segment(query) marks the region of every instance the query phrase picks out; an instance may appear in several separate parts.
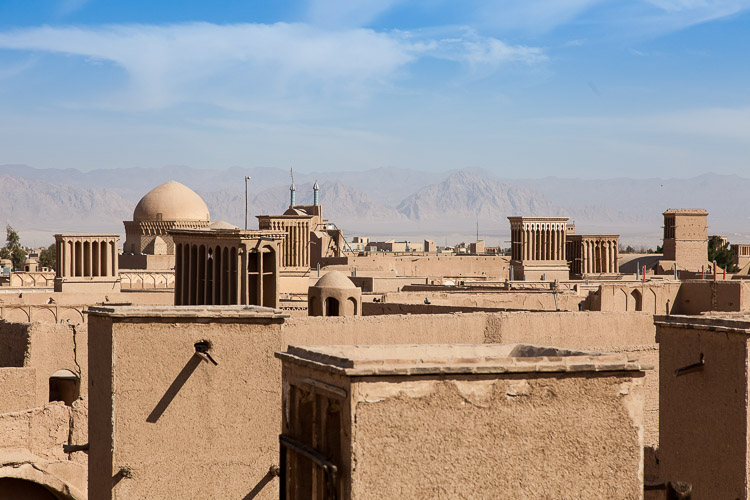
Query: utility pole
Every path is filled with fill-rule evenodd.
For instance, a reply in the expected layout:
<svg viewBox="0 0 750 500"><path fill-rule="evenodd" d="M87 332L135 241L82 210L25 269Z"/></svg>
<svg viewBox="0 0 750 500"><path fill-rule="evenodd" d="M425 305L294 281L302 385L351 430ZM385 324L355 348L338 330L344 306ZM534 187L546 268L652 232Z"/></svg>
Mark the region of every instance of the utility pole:
<svg viewBox="0 0 750 500"><path fill-rule="evenodd" d="M246 176L244 180L245 184L245 214L244 225L244 229L247 230L247 222L248 202L248 201L247 181L251 179L251 177L250 176Z"/></svg>

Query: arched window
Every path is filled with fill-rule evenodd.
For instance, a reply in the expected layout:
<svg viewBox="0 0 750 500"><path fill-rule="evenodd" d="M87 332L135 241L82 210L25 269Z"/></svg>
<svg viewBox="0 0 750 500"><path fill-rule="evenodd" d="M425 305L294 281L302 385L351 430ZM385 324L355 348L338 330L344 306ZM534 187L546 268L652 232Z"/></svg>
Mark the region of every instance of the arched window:
<svg viewBox="0 0 750 500"><path fill-rule="evenodd" d="M356 298L352 297L350 297L349 299L348 297L349 307L351 311L351 314L356 316L358 314L357 309L357 302Z"/></svg>
<svg viewBox="0 0 750 500"><path fill-rule="evenodd" d="M80 380L74 373L69 370L63 369L56 372L49 378L49 402L60 401L64 402L67 406L71 406L74 401L79 398L80 390Z"/></svg>
<svg viewBox="0 0 750 500"><path fill-rule="evenodd" d="M631 292L631 296L632 296L634 300L635 306L634 310L637 311L642 311L643 309L642 299L642 295L640 291L636 289L635 289Z"/></svg>
<svg viewBox="0 0 750 500"><path fill-rule="evenodd" d="M325 302L326 316L339 316L339 302L336 298L328 297Z"/></svg>

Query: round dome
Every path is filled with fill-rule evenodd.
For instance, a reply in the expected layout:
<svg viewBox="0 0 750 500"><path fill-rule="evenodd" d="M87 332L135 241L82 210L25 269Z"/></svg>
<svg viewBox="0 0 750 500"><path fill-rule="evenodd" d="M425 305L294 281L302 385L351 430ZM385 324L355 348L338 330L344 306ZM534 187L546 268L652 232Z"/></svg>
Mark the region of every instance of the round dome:
<svg viewBox="0 0 750 500"><path fill-rule="evenodd" d="M39 262L39 260L37 258L29 257L25 259L24 264L38 264Z"/></svg>
<svg viewBox="0 0 750 500"><path fill-rule="evenodd" d="M199 195L183 184L173 181L169 181L149 191L138 203L133 214L133 221L209 221L209 210L205 203Z"/></svg>
<svg viewBox="0 0 750 500"><path fill-rule="evenodd" d="M210 230L238 230L238 227L229 223L225 221L215 221L208 225L205 229Z"/></svg>
<svg viewBox="0 0 750 500"><path fill-rule="evenodd" d="M331 288L344 289L357 288L350 279L340 272L335 270L328 272L318 280L314 286L317 288Z"/></svg>

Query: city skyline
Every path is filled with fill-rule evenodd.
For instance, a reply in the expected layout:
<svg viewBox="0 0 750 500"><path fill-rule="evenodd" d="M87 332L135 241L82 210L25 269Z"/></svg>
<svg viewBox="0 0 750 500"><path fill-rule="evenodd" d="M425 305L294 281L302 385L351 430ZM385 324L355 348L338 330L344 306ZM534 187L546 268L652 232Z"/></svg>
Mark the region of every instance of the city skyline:
<svg viewBox="0 0 750 500"><path fill-rule="evenodd" d="M686 177L704 172L745 175L750 141L750 103L745 91L750 78L746 57L750 2L730 2L645 0L625 6L603 1L527 2L522 6L493 2L378 2L302 1L278 3L238 2L162 2L155 6L141 2L113 5L94 0L43 1L34 11L16 1L0 1L0 102L5 118L0 129L0 164L23 163L40 168L107 168L176 165L205 168L293 166L302 170L346 171L388 167L443 171L477 166L504 177Z"/></svg>

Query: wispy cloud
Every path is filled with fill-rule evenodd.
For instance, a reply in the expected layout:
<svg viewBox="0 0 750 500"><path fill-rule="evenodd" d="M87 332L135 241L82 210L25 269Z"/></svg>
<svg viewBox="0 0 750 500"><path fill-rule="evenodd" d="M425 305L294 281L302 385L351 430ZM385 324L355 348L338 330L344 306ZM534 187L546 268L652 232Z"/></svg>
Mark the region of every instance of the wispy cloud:
<svg viewBox="0 0 750 500"><path fill-rule="evenodd" d="M85 6L91 0L61 0L59 7L59 12L62 16L66 16L71 14L79 10Z"/></svg>
<svg viewBox="0 0 750 500"><path fill-rule="evenodd" d="M367 25L395 5L404 0L311 0L308 10L308 18L311 23L318 26L335 27L359 27Z"/></svg>
<svg viewBox="0 0 750 500"><path fill-rule="evenodd" d="M473 68L483 66L495 71L502 62L521 61L532 64L546 60L542 49L508 45L494 38L480 37L470 32L460 33L458 37L430 39L401 32L378 32L368 29L329 30L298 23L216 25L207 22L164 26L144 25L121 25L97 27L38 27L0 33L0 48L77 55L95 62L110 62L128 72L129 84L115 100L122 107L160 108L184 102L200 102L229 107L250 108L261 106L269 99L302 99L312 96L327 96L337 99L362 99L381 88L391 85L403 75L402 69L420 58L430 57L466 63Z"/></svg>
<svg viewBox="0 0 750 500"><path fill-rule="evenodd" d="M750 0L638 0L627 2L608 2L604 0L528 0L521 2L511 2L492 0L467 0L475 13L474 24L486 28L537 34L547 33L558 28L575 25L585 30L592 30L601 36L634 38L659 36L699 24L729 17L750 9Z"/></svg>

